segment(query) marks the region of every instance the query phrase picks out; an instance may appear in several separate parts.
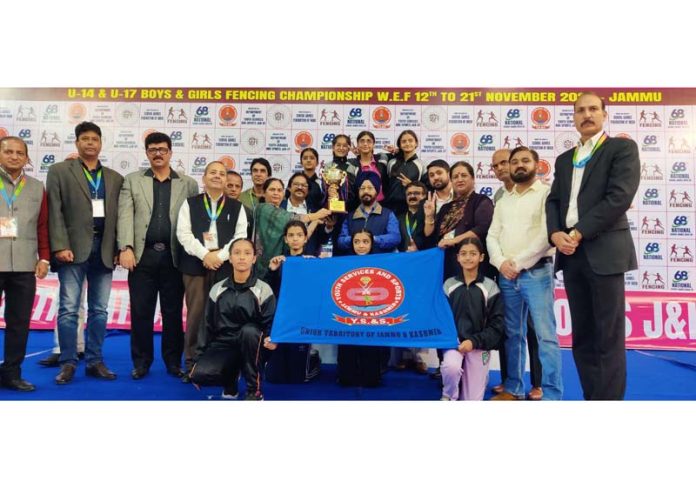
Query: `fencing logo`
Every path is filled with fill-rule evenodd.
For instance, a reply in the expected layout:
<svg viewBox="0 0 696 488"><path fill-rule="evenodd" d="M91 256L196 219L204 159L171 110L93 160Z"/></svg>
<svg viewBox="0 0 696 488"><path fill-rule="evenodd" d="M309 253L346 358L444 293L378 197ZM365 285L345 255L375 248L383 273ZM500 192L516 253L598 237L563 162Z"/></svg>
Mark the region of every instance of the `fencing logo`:
<svg viewBox="0 0 696 488"><path fill-rule="evenodd" d="M342 121L340 116L337 110L333 109L322 108L319 119L319 124L322 126L341 126Z"/></svg>
<svg viewBox="0 0 696 488"><path fill-rule="evenodd" d="M223 105L218 112L219 121L219 125L225 127L231 127L236 125L238 116L238 112L236 108L232 105Z"/></svg>
<svg viewBox="0 0 696 488"><path fill-rule="evenodd" d="M664 177L662 170L658 164L650 164L646 162L641 162L641 172L640 177L641 181L663 181Z"/></svg>
<svg viewBox="0 0 696 488"><path fill-rule="evenodd" d="M532 125L533 129L549 129L550 127L551 115L550 111L543 107L538 107L532 111L531 115Z"/></svg>
<svg viewBox="0 0 696 488"><path fill-rule="evenodd" d="M665 282L661 272L650 273L649 271L643 271L641 278L641 289L648 290L665 290Z"/></svg>
<svg viewBox="0 0 696 488"><path fill-rule="evenodd" d="M167 110L166 122L169 124L188 124L189 120L185 110L183 107L175 106L169 106Z"/></svg>
<svg viewBox="0 0 696 488"><path fill-rule="evenodd" d="M421 117L423 126L429 130L440 130L447 124L447 115L444 108L436 106L430 106L423 109Z"/></svg>
<svg viewBox="0 0 696 488"><path fill-rule="evenodd" d="M286 105L271 105L267 111L267 123L269 127L276 129L283 129L288 128L291 124L291 117L292 119L291 111Z"/></svg>
<svg viewBox="0 0 696 488"><path fill-rule="evenodd" d="M670 248L669 259L670 263L693 263L694 259L692 251L688 244L691 244L687 241L685 242L681 242L678 244L685 244L680 247L677 243L673 243Z"/></svg>
<svg viewBox="0 0 696 488"><path fill-rule="evenodd" d="M43 130L41 134L39 146L42 148L60 148L62 143L60 138L57 132L53 131L49 131Z"/></svg>
<svg viewBox="0 0 696 488"><path fill-rule="evenodd" d="M331 290L332 298L337 307L351 315L347 316L340 316L334 313L334 320L345 325L386 325L390 326L406 322L406 315L395 317L383 317L398 309L404 301L405 292L403 284L399 278L386 270L378 268L366 267L352 270L340 276L334 283Z"/></svg>
<svg viewBox="0 0 696 488"><path fill-rule="evenodd" d="M193 132L191 139L191 145L192 149L197 150L208 150L212 149L212 142L209 135L206 133Z"/></svg>
<svg viewBox="0 0 696 488"><path fill-rule="evenodd" d="M248 129L242 134L241 143L242 150L246 153L256 155L263 153L265 148L265 136L263 132L257 129Z"/></svg>
<svg viewBox="0 0 696 488"><path fill-rule="evenodd" d="M476 121L475 123L476 127L485 128L497 128L499 125L496 115L493 111L484 112L484 109L479 109L476 115Z"/></svg>
<svg viewBox="0 0 696 488"><path fill-rule="evenodd" d="M479 161L476 163L475 176L478 179L495 179L495 173L492 167L491 163L486 164L486 168L484 171L484 162Z"/></svg>
<svg viewBox="0 0 696 488"><path fill-rule="evenodd" d="M514 147L526 146L526 143L520 138L522 137L516 136L506 135L503 139L501 146L501 149L510 149L512 144L514 143Z"/></svg>
<svg viewBox="0 0 696 488"><path fill-rule="evenodd" d="M34 107L26 105L20 104L17 109L17 113L15 119L18 122L37 122L37 116Z"/></svg>
<svg viewBox="0 0 696 488"><path fill-rule="evenodd" d="M689 143L686 137L682 137L670 136L668 142L668 152L675 154L690 154L691 150Z"/></svg>
<svg viewBox="0 0 696 488"><path fill-rule="evenodd" d="M383 106L379 106L373 110L372 114L373 128L378 129L388 129L391 125L391 121L392 117L391 112L388 108Z"/></svg>
<svg viewBox="0 0 696 488"><path fill-rule="evenodd" d="M118 104L116 108L116 120L119 125L126 126L136 126L139 122L140 112L139 107L135 104L129 103L124 104Z"/></svg>
<svg viewBox="0 0 696 488"><path fill-rule="evenodd" d="M693 201L691 196L686 190L682 191L679 191L675 189L670 190L669 203L669 208L686 208L690 209L693 208Z"/></svg>
<svg viewBox="0 0 696 488"><path fill-rule="evenodd" d="M471 142L467 134L459 132L451 136L450 141L451 154L458 155L465 155L469 154L469 151Z"/></svg>
<svg viewBox="0 0 696 488"><path fill-rule="evenodd" d="M639 113L639 119L638 123L640 128L662 128L662 122L660 114L656 111L649 112L644 109Z"/></svg>
<svg viewBox="0 0 696 488"><path fill-rule="evenodd" d="M661 236L665 234L665 229L660 219L656 217L652 219L647 216L644 216L641 222L641 235L647 236L648 235Z"/></svg>
<svg viewBox="0 0 696 488"><path fill-rule="evenodd" d="M311 133L307 131L301 131L296 134L294 138L295 152L299 153L303 150L308 147L312 147L313 143L313 137Z"/></svg>

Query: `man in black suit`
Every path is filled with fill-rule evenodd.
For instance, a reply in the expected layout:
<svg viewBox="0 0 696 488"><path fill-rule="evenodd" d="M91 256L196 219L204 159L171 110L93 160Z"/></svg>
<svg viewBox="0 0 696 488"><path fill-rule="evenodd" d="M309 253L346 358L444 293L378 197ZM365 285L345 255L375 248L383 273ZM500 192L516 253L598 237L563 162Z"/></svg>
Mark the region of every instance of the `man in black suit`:
<svg viewBox="0 0 696 488"><path fill-rule="evenodd" d="M556 160L554 182L546 203L547 227L550 241L557 247L556 268L562 270L572 318L573 354L586 400L619 400L624 398L626 381L624 272L637 268L637 260L626 214L637 191L640 177L640 165L637 146L632 140L608 137L602 130L607 117L604 101L595 93L582 93L576 102L574 108L574 123L581 137L577 147L562 154Z"/></svg>

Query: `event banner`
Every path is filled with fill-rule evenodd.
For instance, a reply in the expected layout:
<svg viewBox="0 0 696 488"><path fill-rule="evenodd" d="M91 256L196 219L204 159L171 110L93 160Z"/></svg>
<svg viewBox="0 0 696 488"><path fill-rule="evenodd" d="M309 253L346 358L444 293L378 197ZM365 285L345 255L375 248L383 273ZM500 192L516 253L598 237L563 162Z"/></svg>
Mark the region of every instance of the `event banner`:
<svg viewBox="0 0 696 488"><path fill-rule="evenodd" d="M444 251L438 248L420 252L380 254L322 259L288 258L283 265L280 294L271 332L273 342L373 345L405 347L454 348L458 343L453 316L442 287Z"/></svg>
<svg viewBox="0 0 696 488"><path fill-rule="evenodd" d="M374 132L377 152L395 141L402 130L411 130L418 136L418 157L426 164L435 159L470 162L475 170L477 192L491 197L500 185L491 167L491 154L497 149L526 145L540 153L539 178L548 185L552 182L555 157L574 146L579 138L573 124L573 103L583 88L372 88L112 87L68 87L60 88L0 88L0 136L12 134L21 137L30 149L27 173L44 181L50 165L75 156L74 125L86 119L99 124L103 132L102 163L124 174L149 166L143 147L144 137L152 131L165 131L173 141L172 167L200 181L205 164L216 159L242 174L247 188L250 183L250 161L260 155L270 160L274 175L285 180L301 167L298 154L306 147L315 147L323 164L331 160L331 141L336 134L345 133L354 138L362 129ZM696 333L686 325L694 323L693 295L696 282L694 194L696 190L694 165L696 134L696 88L594 88L606 100L608 116L605 129L610 136L630 138L637 143L641 160L640 188L627 214L638 255L639 269L626 274L628 347L696 349ZM571 327L564 305L562 275L555 288L559 337L563 343ZM123 327L121 323L112 322L108 327Z"/></svg>

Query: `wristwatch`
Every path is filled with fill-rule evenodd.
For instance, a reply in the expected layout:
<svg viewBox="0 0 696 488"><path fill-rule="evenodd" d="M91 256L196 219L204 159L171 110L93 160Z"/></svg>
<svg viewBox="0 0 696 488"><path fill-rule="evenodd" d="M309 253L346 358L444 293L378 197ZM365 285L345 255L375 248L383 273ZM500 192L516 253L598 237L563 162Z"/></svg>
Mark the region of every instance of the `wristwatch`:
<svg viewBox="0 0 696 488"><path fill-rule="evenodd" d="M577 232L575 228L574 228L570 230L569 235L572 239L576 239L578 233Z"/></svg>

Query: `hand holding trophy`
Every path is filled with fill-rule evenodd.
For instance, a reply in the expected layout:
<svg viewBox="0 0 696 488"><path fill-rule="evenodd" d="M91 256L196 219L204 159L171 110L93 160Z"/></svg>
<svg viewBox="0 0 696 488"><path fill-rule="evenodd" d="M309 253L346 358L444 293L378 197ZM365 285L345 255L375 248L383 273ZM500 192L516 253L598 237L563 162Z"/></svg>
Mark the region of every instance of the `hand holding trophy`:
<svg viewBox="0 0 696 488"><path fill-rule="evenodd" d="M322 170L321 176L327 187L328 201L328 209L335 213L346 213L346 202L340 198L340 194L339 190L340 186L344 184L347 176L346 172L340 169L335 165L330 165Z"/></svg>

